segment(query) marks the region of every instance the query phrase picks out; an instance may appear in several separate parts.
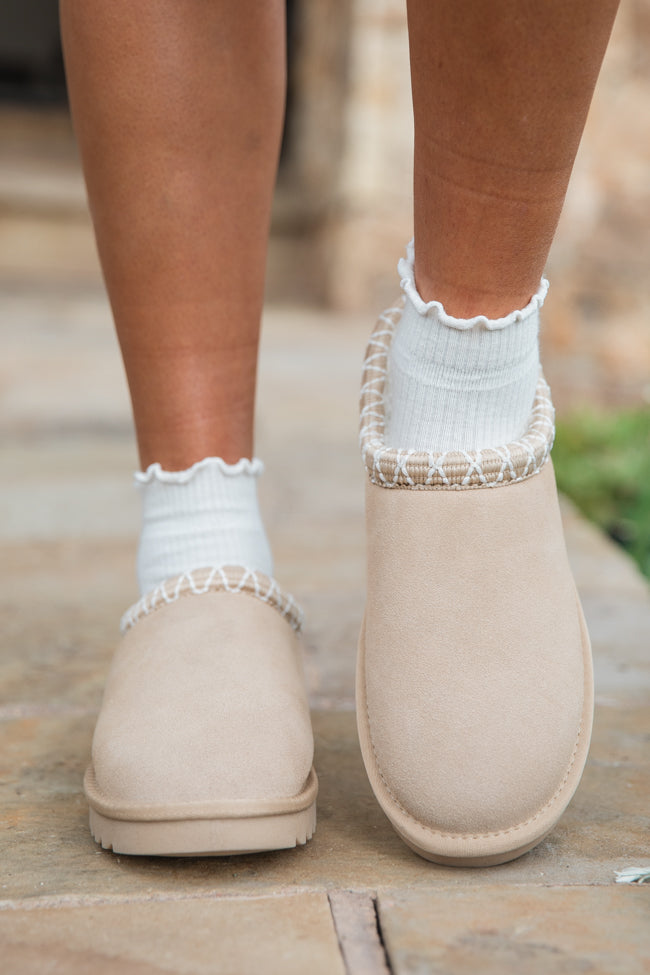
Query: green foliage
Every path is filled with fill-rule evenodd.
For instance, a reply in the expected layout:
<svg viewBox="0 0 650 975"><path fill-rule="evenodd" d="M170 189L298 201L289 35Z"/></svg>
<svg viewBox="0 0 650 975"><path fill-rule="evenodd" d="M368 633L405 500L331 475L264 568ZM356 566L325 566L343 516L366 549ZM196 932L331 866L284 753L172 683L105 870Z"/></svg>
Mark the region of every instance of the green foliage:
<svg viewBox="0 0 650 975"><path fill-rule="evenodd" d="M559 421L553 456L559 488L575 502L582 512L628 550L646 576L650 577L650 409L606 413L590 411L577 412Z"/></svg>

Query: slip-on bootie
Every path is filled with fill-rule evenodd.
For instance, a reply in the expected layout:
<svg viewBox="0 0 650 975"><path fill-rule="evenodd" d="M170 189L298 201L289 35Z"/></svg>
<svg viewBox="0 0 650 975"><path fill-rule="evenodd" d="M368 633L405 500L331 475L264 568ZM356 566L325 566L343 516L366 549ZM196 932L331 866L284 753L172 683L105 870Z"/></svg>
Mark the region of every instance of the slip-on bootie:
<svg viewBox="0 0 650 975"><path fill-rule="evenodd" d="M93 837L104 846L120 853L155 855L216 855L288 848L307 842L315 827L317 782L313 767L313 739L298 636L302 614L291 598L266 576L236 567L199 570L168 581L131 608L122 619L123 638L112 662L92 745L92 760L84 781Z"/></svg>
<svg viewBox="0 0 650 975"><path fill-rule="evenodd" d="M489 450L440 454L396 449L383 441L387 351L402 309L399 305L382 314L368 346L361 396L361 447L368 475L366 497L368 577L367 607L359 644L357 678L357 720L364 762L375 795L399 835L415 851L429 860L452 865L483 866L511 860L535 846L555 825L577 788L588 753L593 709L593 682L589 639L566 554L550 452L555 420L549 390L541 375L527 431L519 441Z"/></svg>

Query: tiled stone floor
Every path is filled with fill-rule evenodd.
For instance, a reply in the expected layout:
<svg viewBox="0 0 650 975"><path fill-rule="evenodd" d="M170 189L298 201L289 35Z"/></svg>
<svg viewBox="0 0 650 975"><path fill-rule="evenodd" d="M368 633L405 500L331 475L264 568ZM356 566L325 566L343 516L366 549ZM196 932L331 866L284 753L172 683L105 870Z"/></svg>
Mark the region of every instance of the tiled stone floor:
<svg viewBox="0 0 650 975"><path fill-rule="evenodd" d="M441 868L417 858L396 837L372 797L358 752L353 713L353 675L356 637L363 605L362 471L356 448L356 406L359 366L370 321L291 309L269 308L265 329L259 402L259 453L268 461L262 491L280 578L308 610L305 645L321 782L318 829L311 844L293 851L213 860L128 858L99 850L89 836L81 780L119 615L135 596L132 566L138 513L129 475L136 462L129 422L128 401L105 300L95 287L53 289L48 283L28 289L20 283L0 300L0 427L1 653L0 660L0 970L6 975L86 972L149 975L156 973L406 973L638 973L650 971L650 888L615 885L615 872L629 866L649 866L650 598L647 587L625 556L566 505L564 510L569 548L593 636L597 677L597 713L591 759L577 796L556 830L534 851L509 865L483 870Z"/></svg>

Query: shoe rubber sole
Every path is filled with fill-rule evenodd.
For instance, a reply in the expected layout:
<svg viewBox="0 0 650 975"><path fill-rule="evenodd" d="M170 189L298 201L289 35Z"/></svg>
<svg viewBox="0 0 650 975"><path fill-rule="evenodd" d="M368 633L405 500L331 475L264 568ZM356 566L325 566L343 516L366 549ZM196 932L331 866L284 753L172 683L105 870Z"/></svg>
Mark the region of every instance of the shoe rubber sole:
<svg viewBox="0 0 650 975"><path fill-rule="evenodd" d="M90 829L95 840L104 848L120 854L155 856L222 856L293 848L304 844L312 837L316 824L316 795L318 784L313 768L303 793L286 802L286 810L277 809L281 802L260 804L259 812L252 808L235 815L197 815L162 818L163 810L148 816L148 810L135 811L130 819L121 808L112 816L103 802L101 811L93 807L96 803L94 778L92 767L86 772L85 789L90 806ZM271 813L263 808L271 805L275 808Z"/></svg>

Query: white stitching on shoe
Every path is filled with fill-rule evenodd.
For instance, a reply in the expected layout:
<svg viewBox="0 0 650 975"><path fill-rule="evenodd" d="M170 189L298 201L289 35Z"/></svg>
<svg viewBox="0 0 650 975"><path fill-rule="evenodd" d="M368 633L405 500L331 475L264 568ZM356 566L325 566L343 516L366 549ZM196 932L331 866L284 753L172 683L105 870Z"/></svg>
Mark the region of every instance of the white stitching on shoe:
<svg viewBox="0 0 650 975"><path fill-rule="evenodd" d="M165 605L169 604L186 595L200 595L211 592L245 593L277 609L297 633L301 630L304 619L303 612L290 594L282 591L274 579L260 572L239 566L218 566L203 568L182 574L172 579L166 580L154 590L146 594L123 614L120 627L123 634L140 620Z"/></svg>
<svg viewBox="0 0 650 975"><path fill-rule="evenodd" d="M364 363L360 400L360 446L365 466L372 482L384 487L433 490L440 489L468 489L506 485L518 482L539 472L548 459L554 438L554 411L549 388L541 372L528 428L521 438L508 444L475 451L450 451L443 453L400 449L387 446L384 439L388 353L394 330L402 313L403 301L381 313L369 341Z"/></svg>

